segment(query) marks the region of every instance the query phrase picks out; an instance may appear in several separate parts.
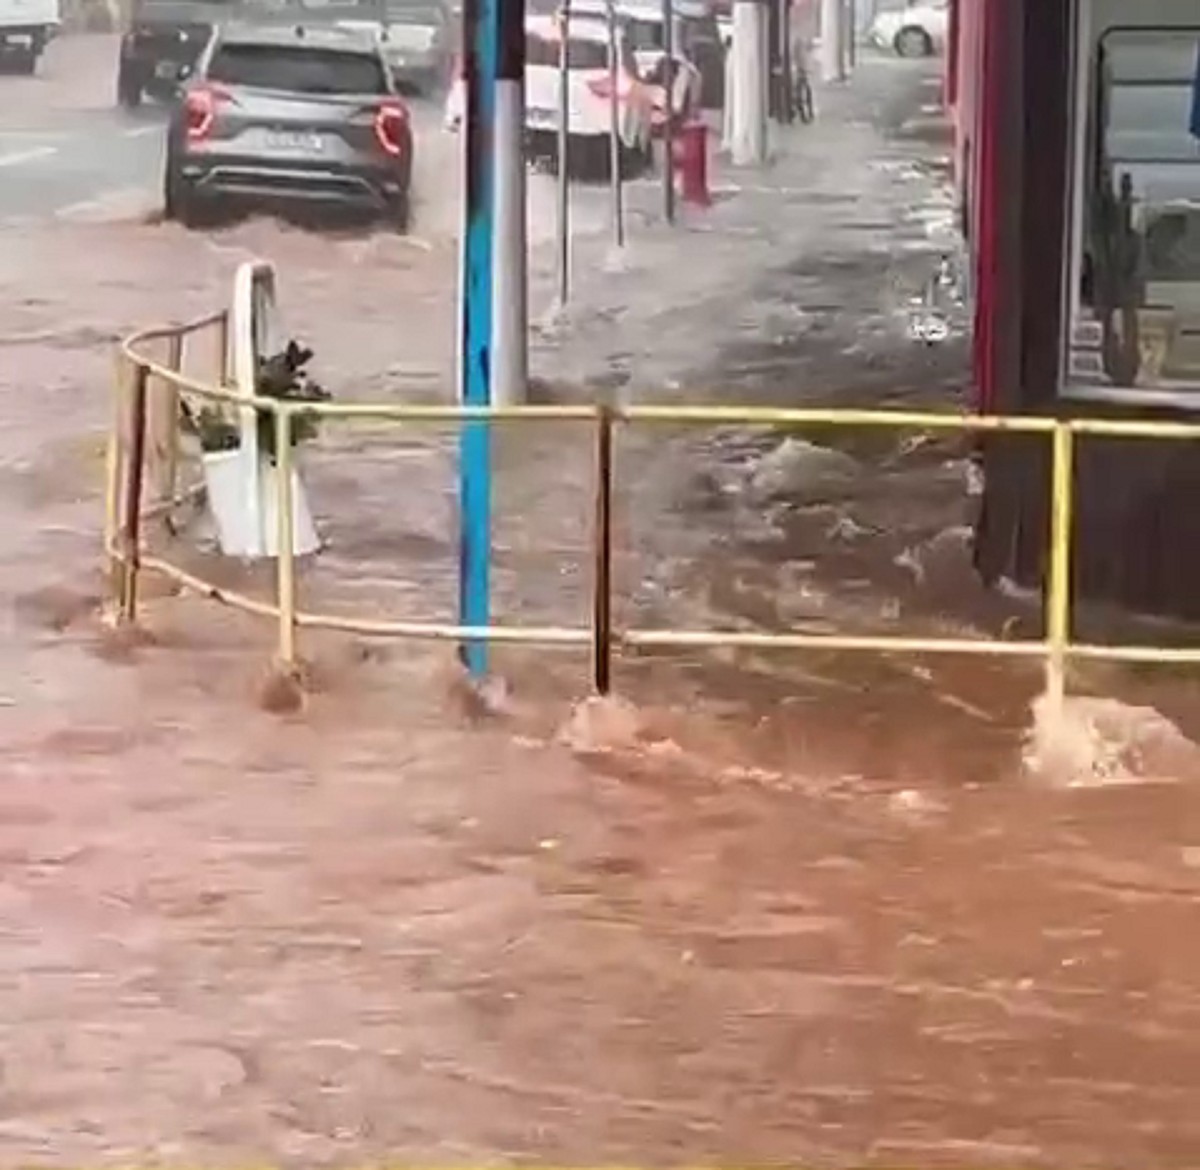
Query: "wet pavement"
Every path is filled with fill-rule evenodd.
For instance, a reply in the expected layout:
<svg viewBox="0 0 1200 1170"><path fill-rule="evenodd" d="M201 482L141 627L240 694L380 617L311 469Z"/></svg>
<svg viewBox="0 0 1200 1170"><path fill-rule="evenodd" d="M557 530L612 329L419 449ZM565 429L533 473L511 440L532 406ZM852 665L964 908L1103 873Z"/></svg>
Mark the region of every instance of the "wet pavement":
<svg viewBox="0 0 1200 1170"><path fill-rule="evenodd" d="M469 1162L1191 1166L1200 1147L1196 898L1200 888L1200 806L1185 766L1168 751L1070 788L1022 772L1021 749L1039 679L1034 668L756 654L644 656L620 666L621 701L587 705L583 656L512 650L495 655L511 690L499 716L467 701L447 650L304 634L310 692L303 713L283 718L259 707L272 631L205 601L150 592L144 646L114 644L96 622L100 473L113 340L136 327L213 308L238 260L261 253L279 264L286 324L318 350L318 374L343 398L445 399L453 340L453 146L427 131L415 238L318 235L260 219L199 236L154 222L154 135L130 135L111 112L104 38L57 43L38 84L1 77L0 147L83 110L114 134L100 164L43 199L45 153L0 171L3 422L5 670L0 707L1 1160L13 1164ZM945 247L948 208L937 151L920 128L936 80L923 65L866 62L851 91L822 94L819 125L794 132L764 176L721 175L718 206L672 233L657 223L653 185L631 189L631 247L618 256L606 244L603 192L581 193L576 295L566 313L551 312L551 255L538 249L534 288L540 396L575 401L605 386L633 399L952 404L966 377L960 309L947 306L955 339L930 348L909 339L916 306ZM969 573L970 470L961 445L755 434L726 428L622 436L618 509L622 622L1001 631L1035 621L1025 601L985 596ZM371 613L452 615L454 446L445 436L329 428L308 455L307 486L330 546L302 581L310 602ZM588 439L563 426L498 440L498 609L529 622L584 620L587 593ZM174 551L212 565L196 523ZM534 239L547 240L548 189L536 185ZM1185 728L1192 687L1171 682Z"/></svg>

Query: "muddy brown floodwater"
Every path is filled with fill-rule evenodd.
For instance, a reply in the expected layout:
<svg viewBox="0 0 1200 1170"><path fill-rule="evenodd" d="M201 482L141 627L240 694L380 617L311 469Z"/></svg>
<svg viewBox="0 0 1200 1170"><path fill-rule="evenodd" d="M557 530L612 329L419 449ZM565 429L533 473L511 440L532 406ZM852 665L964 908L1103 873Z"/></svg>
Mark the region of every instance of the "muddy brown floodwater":
<svg viewBox="0 0 1200 1170"><path fill-rule="evenodd" d="M447 396L453 241L323 237L258 221L197 237L135 217L8 230L0 253L4 667L0 720L0 1161L13 1165L482 1163L827 1165L1192 1167L1200 1150L1200 801L1186 772L1160 760L1122 783L1067 787L1023 773L1020 752L1039 678L1033 668L720 654L624 660L617 702L584 705L586 662L572 654L496 653L510 691L497 715L466 702L447 650L304 633L310 690L303 712L281 717L258 705L272 631L214 605L147 587L144 644L117 645L98 625L99 488L113 341L135 327L212 309L238 260L264 253L280 263L289 331L309 340L340 398ZM622 622L963 626L995 633L1028 611L982 594L969 574L967 464L957 446L862 442L831 452L727 430L622 437L619 580ZM919 102L932 78L905 66L864 66L854 97L829 97L795 196L821 236L822 214L856 222L743 287L738 337L671 379L654 363L685 335L669 312L648 325L597 312L577 326L598 351L539 349L549 394L586 394L579 368L670 398L702 385L776 402L838 383L857 401L954 399L966 364L961 340L933 352L903 345L902 307L933 261L888 243L900 188L935 182L868 166L875 152L904 167L925 149L896 136L895 104ZM451 616L454 446L444 437L328 429L310 454L310 491L331 546L302 582L309 601L361 611ZM565 426L499 442L498 608L525 621L583 621L586 603L587 438ZM720 340L730 294L694 275L692 304ZM1133 681L1130 693L1197 710L1192 684ZM176 548L225 575L193 521ZM748 245L734 231L710 244L730 257Z"/></svg>

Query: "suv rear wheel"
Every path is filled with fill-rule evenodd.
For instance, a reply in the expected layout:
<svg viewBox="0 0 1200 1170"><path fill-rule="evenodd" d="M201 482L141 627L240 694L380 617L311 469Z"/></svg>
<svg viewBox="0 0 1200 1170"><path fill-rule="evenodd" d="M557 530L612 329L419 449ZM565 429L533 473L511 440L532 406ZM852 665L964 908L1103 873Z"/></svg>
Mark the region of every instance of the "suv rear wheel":
<svg viewBox="0 0 1200 1170"><path fill-rule="evenodd" d="M411 216L410 198L407 192L390 197L384 211L382 218L392 230L398 234L405 234L409 231Z"/></svg>
<svg viewBox="0 0 1200 1170"><path fill-rule="evenodd" d="M140 106L142 99L142 87L140 79L136 77L132 71L123 64L119 68L117 83L117 101L121 107L131 110Z"/></svg>
<svg viewBox="0 0 1200 1170"><path fill-rule="evenodd" d="M197 225L199 217L195 194L188 183L182 178L168 160L164 175L163 194L163 216L165 220L177 222L189 228Z"/></svg>

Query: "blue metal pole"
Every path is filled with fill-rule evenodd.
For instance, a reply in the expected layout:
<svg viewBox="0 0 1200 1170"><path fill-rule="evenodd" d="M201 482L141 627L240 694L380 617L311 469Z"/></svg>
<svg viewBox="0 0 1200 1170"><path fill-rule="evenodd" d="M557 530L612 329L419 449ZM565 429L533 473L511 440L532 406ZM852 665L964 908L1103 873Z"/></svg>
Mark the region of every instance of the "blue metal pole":
<svg viewBox="0 0 1200 1170"><path fill-rule="evenodd" d="M463 13L465 102L464 243L462 248L460 358L462 400L466 405L485 406L491 403L492 287L495 216L495 182L493 144L500 13L498 0L466 0ZM460 522L459 621L465 626L487 626L490 620L491 481L490 422L465 422L460 431ZM488 645L482 640L468 639L459 650L471 677L482 678L488 670Z"/></svg>

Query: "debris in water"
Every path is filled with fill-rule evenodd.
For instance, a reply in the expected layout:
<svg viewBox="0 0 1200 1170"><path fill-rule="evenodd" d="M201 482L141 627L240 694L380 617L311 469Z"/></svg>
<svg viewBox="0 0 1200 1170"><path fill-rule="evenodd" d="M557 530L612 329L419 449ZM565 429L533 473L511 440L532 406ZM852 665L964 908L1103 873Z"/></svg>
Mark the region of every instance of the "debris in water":
<svg viewBox="0 0 1200 1170"><path fill-rule="evenodd" d="M626 700L612 696L590 696L575 706L570 717L560 732L559 739L574 752L591 753L627 750L639 745L644 731L643 721L636 707Z"/></svg>
<svg viewBox="0 0 1200 1170"><path fill-rule="evenodd" d="M749 491L756 500L763 502L782 497L797 496L823 489L843 487L855 478L860 470L858 462L847 454L800 439L790 437L762 458L750 478Z"/></svg>

